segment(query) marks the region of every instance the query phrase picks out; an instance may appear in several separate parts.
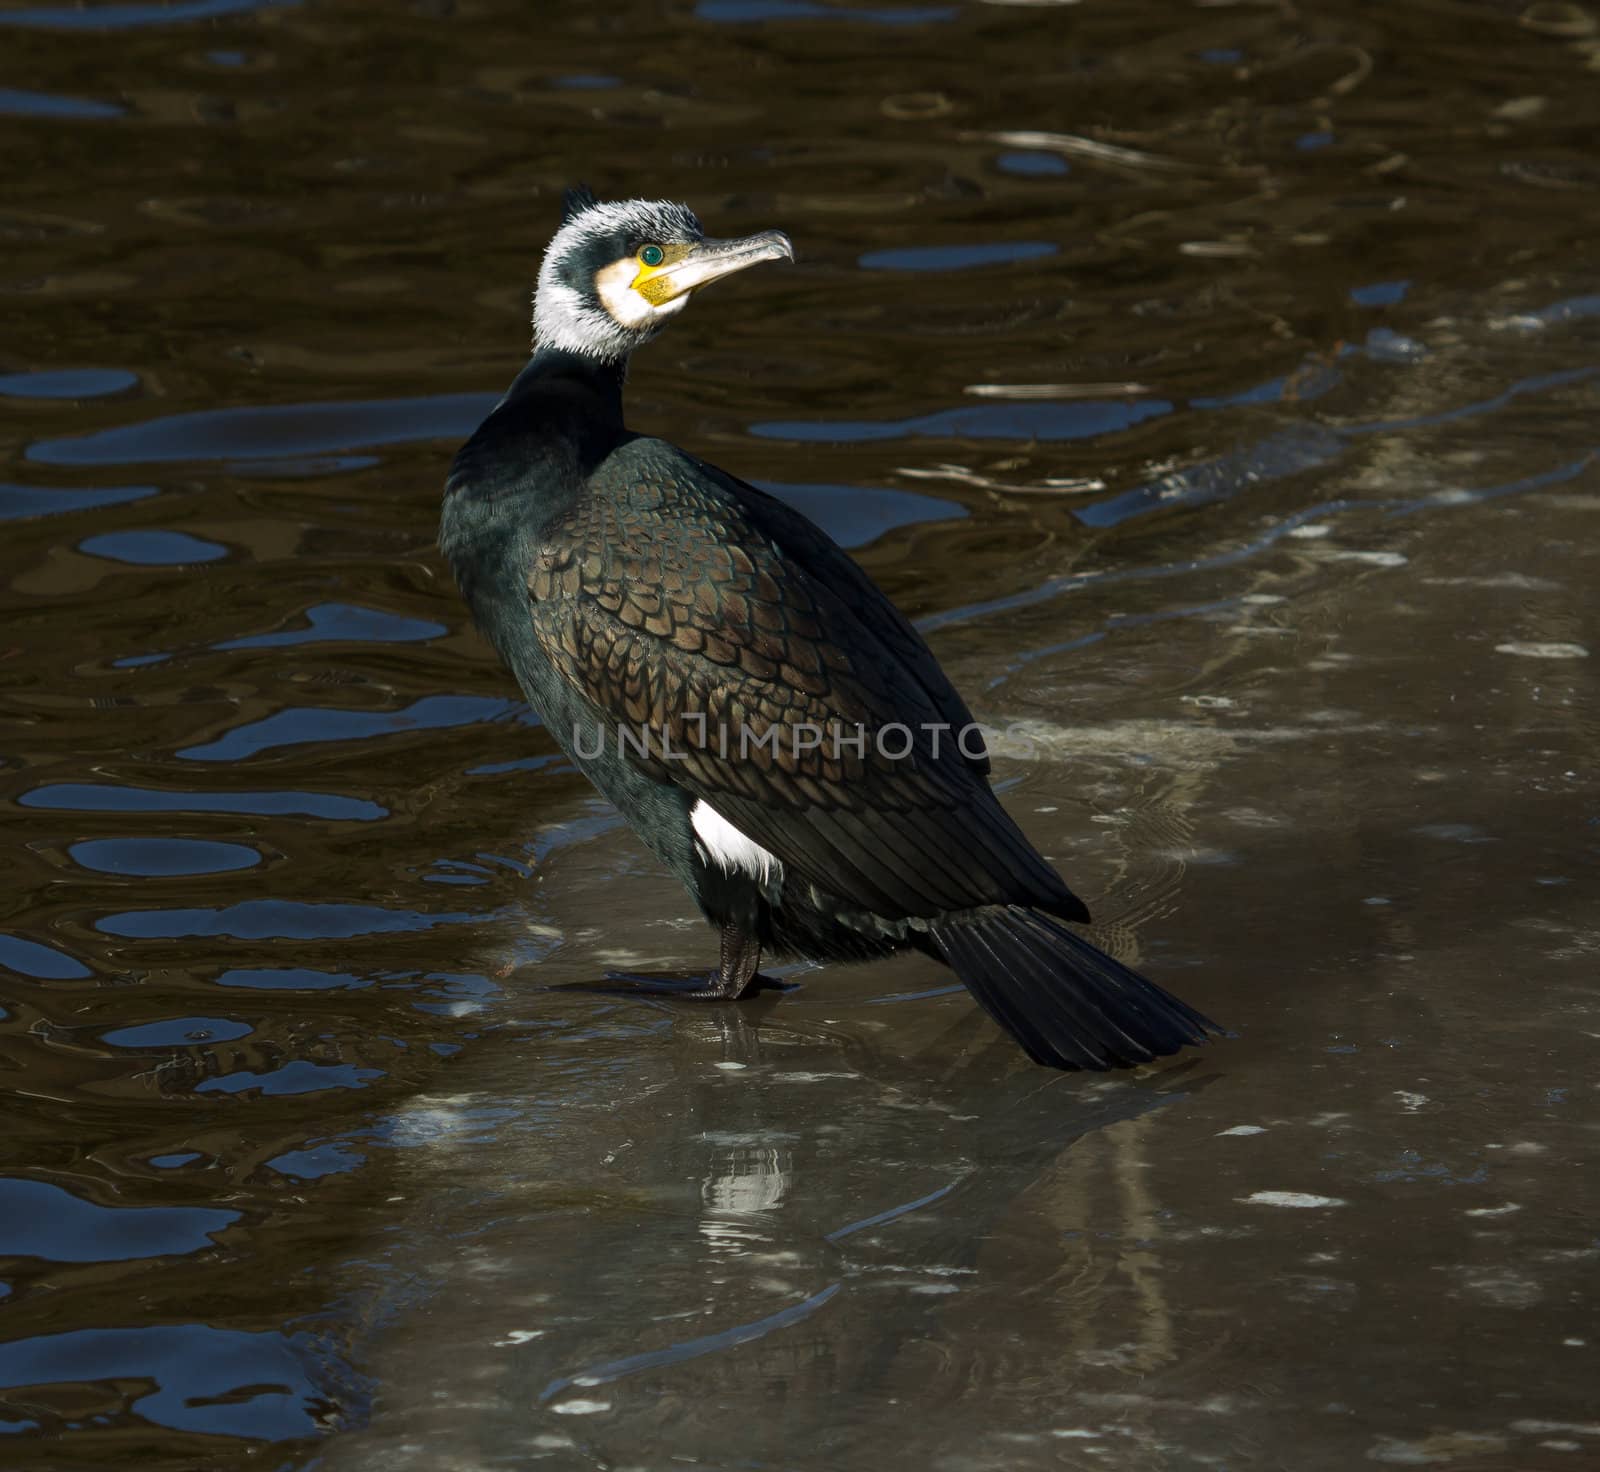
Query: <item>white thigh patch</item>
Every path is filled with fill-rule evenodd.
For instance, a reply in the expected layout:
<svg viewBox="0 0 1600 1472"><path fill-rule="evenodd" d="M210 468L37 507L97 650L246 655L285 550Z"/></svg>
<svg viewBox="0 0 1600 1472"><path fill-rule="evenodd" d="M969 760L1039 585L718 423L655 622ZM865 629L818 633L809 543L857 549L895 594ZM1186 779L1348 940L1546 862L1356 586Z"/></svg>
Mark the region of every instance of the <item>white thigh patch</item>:
<svg viewBox="0 0 1600 1472"><path fill-rule="evenodd" d="M782 864L774 855L743 833L703 800L697 800L690 814L692 825L703 852L726 873L741 869L764 883L782 874Z"/></svg>

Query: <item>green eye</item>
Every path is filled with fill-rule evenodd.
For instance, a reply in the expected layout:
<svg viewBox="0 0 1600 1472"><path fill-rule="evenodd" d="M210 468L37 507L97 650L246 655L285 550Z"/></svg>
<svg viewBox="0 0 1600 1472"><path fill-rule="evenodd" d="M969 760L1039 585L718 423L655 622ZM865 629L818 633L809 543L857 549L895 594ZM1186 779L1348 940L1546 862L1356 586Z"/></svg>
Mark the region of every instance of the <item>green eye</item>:
<svg viewBox="0 0 1600 1472"><path fill-rule="evenodd" d="M661 247L651 244L643 247L639 253L639 259L646 267L655 267L661 265L664 259L664 252Z"/></svg>

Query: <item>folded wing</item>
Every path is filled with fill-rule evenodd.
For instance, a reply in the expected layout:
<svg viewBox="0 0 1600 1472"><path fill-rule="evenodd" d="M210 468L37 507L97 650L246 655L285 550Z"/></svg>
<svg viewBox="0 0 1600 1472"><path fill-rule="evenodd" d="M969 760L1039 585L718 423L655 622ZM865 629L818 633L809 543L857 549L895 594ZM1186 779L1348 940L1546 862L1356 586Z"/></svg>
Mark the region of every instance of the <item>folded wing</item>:
<svg viewBox="0 0 1600 1472"><path fill-rule="evenodd" d="M989 764L974 731L959 739L971 716L918 635L851 560L804 517L658 440L634 439L612 454L590 478L591 491L542 536L527 587L534 636L562 678L623 727L603 734L629 757L700 798L782 862L787 873L886 918L927 916L993 903L1035 904L1067 919L1087 918L1086 911L1000 808L983 776Z"/></svg>

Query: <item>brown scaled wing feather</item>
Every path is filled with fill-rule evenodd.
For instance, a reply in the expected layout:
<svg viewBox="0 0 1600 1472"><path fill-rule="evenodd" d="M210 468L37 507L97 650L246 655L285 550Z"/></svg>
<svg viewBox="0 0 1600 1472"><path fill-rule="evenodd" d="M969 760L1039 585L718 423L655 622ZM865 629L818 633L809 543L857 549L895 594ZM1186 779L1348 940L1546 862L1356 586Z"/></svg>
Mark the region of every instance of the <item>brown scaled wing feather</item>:
<svg viewBox="0 0 1600 1472"><path fill-rule="evenodd" d="M786 870L877 913L899 918L1004 901L1059 903L1071 896L1004 814L981 776L988 761L963 759L953 729L940 732L935 755L931 727L971 718L918 636L846 556L813 526L761 493L692 460L660 441L634 440L612 455L591 477L589 493L545 532L527 582L534 635L555 669L610 720L602 732L609 750L618 750L617 724L648 742L648 755L625 743L623 754L691 792L780 859ZM898 730L880 751L877 733L890 724L910 728L915 745L903 759ZM586 751L601 736L580 733Z"/></svg>

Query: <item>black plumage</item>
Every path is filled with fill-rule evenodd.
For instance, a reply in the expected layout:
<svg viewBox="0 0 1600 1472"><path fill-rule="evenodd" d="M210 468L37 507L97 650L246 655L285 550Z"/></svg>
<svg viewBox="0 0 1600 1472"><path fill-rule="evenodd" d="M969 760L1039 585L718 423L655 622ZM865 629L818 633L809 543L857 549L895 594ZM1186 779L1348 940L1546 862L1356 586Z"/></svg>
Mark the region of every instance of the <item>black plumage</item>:
<svg viewBox="0 0 1600 1472"><path fill-rule="evenodd" d="M681 995L736 997L754 985L761 949L816 958L868 958L914 947L951 965L988 1013L1038 1061L1066 1068L1107 1068L1170 1053L1215 1029L1205 1018L1067 929L1089 913L1001 808L988 783L989 761L970 713L920 636L846 553L794 509L670 444L626 430L621 395L627 357L703 283L759 260L793 256L785 238L771 233L735 242L708 242L681 205L605 204L569 194L566 218L545 259L535 306L536 352L506 396L457 455L447 483L440 539L472 611L558 742L684 884L723 934L718 968Z"/></svg>

